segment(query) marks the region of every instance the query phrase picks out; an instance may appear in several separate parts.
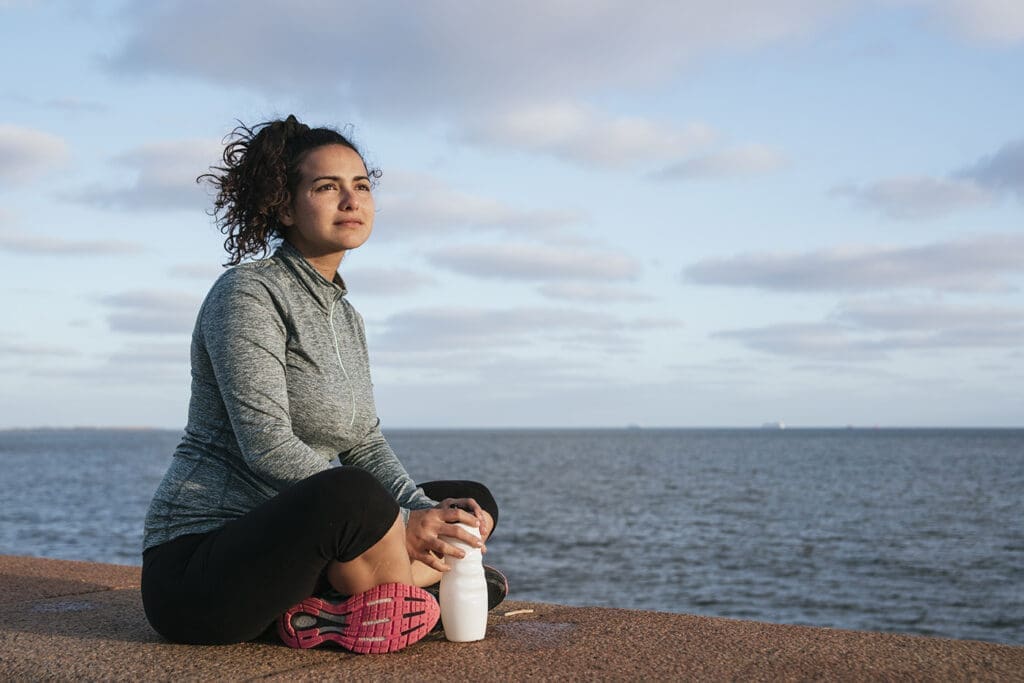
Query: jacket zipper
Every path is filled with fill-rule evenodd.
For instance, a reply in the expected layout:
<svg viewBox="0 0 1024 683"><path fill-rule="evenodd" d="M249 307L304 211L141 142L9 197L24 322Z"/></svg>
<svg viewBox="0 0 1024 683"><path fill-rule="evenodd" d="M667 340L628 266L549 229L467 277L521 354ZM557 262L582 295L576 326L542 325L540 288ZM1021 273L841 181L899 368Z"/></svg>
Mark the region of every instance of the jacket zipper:
<svg viewBox="0 0 1024 683"><path fill-rule="evenodd" d="M333 314L338 298L335 298L332 302L329 311L328 321L331 332L337 359L350 390L351 410L351 414L349 428L351 429L354 424L356 413L354 390L341 356L336 332L333 321Z"/></svg>

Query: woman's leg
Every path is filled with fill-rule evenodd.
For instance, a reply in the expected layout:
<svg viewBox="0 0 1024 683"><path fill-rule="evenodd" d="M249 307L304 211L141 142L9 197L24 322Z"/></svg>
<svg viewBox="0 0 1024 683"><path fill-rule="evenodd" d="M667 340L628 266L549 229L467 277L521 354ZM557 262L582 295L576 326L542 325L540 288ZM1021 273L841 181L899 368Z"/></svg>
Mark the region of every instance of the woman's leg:
<svg viewBox="0 0 1024 683"><path fill-rule="evenodd" d="M403 583L413 585L413 577L409 558L405 543L405 526L400 516L397 516L392 526L384 536L373 546L354 559L344 562L333 560L328 564L326 571L327 580L335 590L344 595L355 595L385 583Z"/></svg>
<svg viewBox="0 0 1024 683"><path fill-rule="evenodd" d="M173 641L210 644L240 642L258 637L278 616L313 593L320 575L332 561L348 565L368 551L378 562L343 577L361 585L374 581L409 581L409 564L397 502L370 474L356 468L333 468L295 484L262 505L211 533L179 538L149 550L144 556L142 595L148 619L158 632Z"/></svg>

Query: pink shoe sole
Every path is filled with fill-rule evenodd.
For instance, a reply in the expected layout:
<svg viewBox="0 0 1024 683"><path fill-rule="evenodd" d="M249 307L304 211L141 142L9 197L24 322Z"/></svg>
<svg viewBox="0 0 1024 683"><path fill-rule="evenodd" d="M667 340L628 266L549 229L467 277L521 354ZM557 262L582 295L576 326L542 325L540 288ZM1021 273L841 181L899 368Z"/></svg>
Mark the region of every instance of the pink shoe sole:
<svg viewBox="0 0 1024 683"><path fill-rule="evenodd" d="M311 648L330 641L359 654L394 652L414 643L428 634L440 617L440 609L435 598L421 588L405 584L393 583L381 585L340 602L333 602L315 597L308 598L290 609L278 619L278 633L285 644L294 648Z"/></svg>

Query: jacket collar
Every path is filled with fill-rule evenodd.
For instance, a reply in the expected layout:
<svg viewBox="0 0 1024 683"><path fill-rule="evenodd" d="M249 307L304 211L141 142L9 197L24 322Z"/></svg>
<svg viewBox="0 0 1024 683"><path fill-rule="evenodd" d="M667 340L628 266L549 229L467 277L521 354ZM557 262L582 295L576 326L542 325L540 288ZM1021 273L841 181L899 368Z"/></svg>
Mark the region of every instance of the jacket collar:
<svg viewBox="0 0 1024 683"><path fill-rule="evenodd" d="M286 240L282 240L280 244L273 254L272 259L280 262L302 287L307 290L322 308L327 311L336 300L348 293L344 281L339 274L335 273L333 283L326 280L299 251Z"/></svg>

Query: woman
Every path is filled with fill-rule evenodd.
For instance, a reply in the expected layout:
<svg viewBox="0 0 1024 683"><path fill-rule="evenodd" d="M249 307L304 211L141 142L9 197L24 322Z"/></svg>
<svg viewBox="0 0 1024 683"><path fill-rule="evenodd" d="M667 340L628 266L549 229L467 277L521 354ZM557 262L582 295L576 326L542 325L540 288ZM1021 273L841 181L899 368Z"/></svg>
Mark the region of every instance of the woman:
<svg viewBox="0 0 1024 683"><path fill-rule="evenodd" d="M370 237L374 220L373 183L380 171L369 171L354 144L333 129L308 127L293 117L235 130L223 154L223 164L204 176L217 190L214 208L233 267L216 281L200 310L191 342L192 388L186 432L150 505L145 524L142 593L147 618L157 631L172 641L208 644L239 642L255 638L276 620L282 640L291 647L311 647L330 640L356 652L392 652L418 641L436 624L439 612L434 596L420 587L433 585L447 569L442 556L464 554L441 537L450 537L481 548L497 521L498 510L487 488L472 482L435 482L417 488L381 434L374 404L362 318L345 299L346 288L337 271L346 252L359 247ZM265 255L279 241L272 257L241 263L246 256ZM478 528L482 541L457 523ZM329 465L337 456L343 467Z"/></svg>

